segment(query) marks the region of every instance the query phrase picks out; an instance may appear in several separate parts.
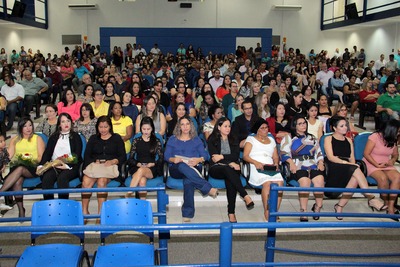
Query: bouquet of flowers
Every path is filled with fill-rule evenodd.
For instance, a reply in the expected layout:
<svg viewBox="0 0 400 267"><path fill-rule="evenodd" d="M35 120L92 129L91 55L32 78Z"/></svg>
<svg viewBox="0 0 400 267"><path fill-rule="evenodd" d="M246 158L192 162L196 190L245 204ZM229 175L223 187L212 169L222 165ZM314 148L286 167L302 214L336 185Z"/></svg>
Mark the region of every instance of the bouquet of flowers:
<svg viewBox="0 0 400 267"><path fill-rule="evenodd" d="M32 154L28 153L23 153L25 154L19 154L15 155L15 156L10 163L10 167L21 166L32 167L36 167L37 165L37 161L33 159L33 158Z"/></svg>
<svg viewBox="0 0 400 267"><path fill-rule="evenodd" d="M76 155L72 154L71 155L67 154L65 154L52 161L46 162L44 165L37 169L36 174L40 176L44 173L51 168L53 168L65 165L69 168L68 164L74 164L78 163L78 159Z"/></svg>

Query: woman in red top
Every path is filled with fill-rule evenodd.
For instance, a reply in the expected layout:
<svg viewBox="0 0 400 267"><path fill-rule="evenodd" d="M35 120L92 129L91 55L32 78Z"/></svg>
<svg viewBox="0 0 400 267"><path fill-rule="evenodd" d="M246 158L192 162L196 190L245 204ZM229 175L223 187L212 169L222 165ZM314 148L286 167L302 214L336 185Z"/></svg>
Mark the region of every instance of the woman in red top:
<svg viewBox="0 0 400 267"><path fill-rule="evenodd" d="M224 78L223 84L217 88L216 93L217 98L221 101L225 95L229 94L231 85L231 79L229 75L225 75Z"/></svg>
<svg viewBox="0 0 400 267"><path fill-rule="evenodd" d="M143 105L143 101L145 97L145 96L142 90L140 83L136 82L132 82L134 83L131 83L130 90L129 90L132 95L132 104L134 104L140 107Z"/></svg>
<svg viewBox="0 0 400 267"><path fill-rule="evenodd" d="M367 80L367 81L363 83L362 89L364 89L359 92L359 96L360 102L365 104L365 110L368 112L374 112L376 109L376 102L379 97L380 96L378 91L373 88L373 81L371 80Z"/></svg>

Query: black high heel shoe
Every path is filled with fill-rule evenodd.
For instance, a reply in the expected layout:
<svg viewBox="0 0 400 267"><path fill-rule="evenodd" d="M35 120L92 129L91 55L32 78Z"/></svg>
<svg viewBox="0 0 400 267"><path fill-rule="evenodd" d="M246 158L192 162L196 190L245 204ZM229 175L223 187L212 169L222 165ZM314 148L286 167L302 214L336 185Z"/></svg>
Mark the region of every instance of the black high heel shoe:
<svg viewBox="0 0 400 267"><path fill-rule="evenodd" d="M335 213L338 213L337 210L338 207L341 207L343 210L344 206L342 206L337 203L337 204L334 205L334 209ZM336 220L343 220L343 217L338 217L339 216L335 217L338 219Z"/></svg>
<svg viewBox="0 0 400 267"><path fill-rule="evenodd" d="M253 209L255 205L253 201L251 199L249 195L247 195L242 199L245 201L245 205L246 205L247 210L249 210ZM246 197L250 198L251 202L247 203L246 202L245 200L244 199Z"/></svg>
<svg viewBox="0 0 400 267"><path fill-rule="evenodd" d="M388 208L384 203L379 201L380 200L375 199L375 195L374 197L368 200L368 205L374 213L374 210L379 211L383 211L388 209ZM377 203L378 202L380 203Z"/></svg>
<svg viewBox="0 0 400 267"><path fill-rule="evenodd" d="M300 218L300 222L308 222L308 217L304 216L301 216ZM305 210L304 209L300 209L301 212L305 212Z"/></svg>
<svg viewBox="0 0 400 267"><path fill-rule="evenodd" d="M322 205L321 207L317 206L317 205L315 202L311 209L314 213L318 213L317 212L319 213L322 208ZM313 216L314 221L315 220L319 220L320 218L320 216L315 216L317 215Z"/></svg>
<svg viewBox="0 0 400 267"><path fill-rule="evenodd" d="M391 215L399 215L400 214L399 210L397 210L394 212L395 213ZM400 221L398 218L390 218L390 219L395 221L398 222ZM386 210L386 214L389 214L388 210L387 212Z"/></svg>
<svg viewBox="0 0 400 267"><path fill-rule="evenodd" d="M235 214L228 214L228 218L230 223L237 223L237 220ZM234 218L231 218L232 217Z"/></svg>

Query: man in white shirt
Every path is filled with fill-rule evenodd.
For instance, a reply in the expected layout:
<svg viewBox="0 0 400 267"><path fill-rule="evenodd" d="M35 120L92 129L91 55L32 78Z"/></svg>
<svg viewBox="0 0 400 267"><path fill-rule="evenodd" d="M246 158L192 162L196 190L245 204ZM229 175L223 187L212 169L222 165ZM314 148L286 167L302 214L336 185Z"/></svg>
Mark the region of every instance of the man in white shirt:
<svg viewBox="0 0 400 267"><path fill-rule="evenodd" d="M4 75L4 80L5 84L1 88L1 94L6 98L7 102L6 112L8 116L8 122L6 128L7 131L11 129L13 125L18 108L18 106L19 102L23 100L25 96L25 91L22 85L19 84L15 82L13 77L12 75L8 73Z"/></svg>
<svg viewBox="0 0 400 267"><path fill-rule="evenodd" d="M327 65L326 62L323 62L321 66L321 70L317 73L316 77L316 81L321 87L321 92L329 98L329 94L328 94L327 90L329 79L333 77L334 73L331 71L327 69Z"/></svg>
<svg viewBox="0 0 400 267"><path fill-rule="evenodd" d="M210 80L209 78L209 82L213 89L214 93L215 93L218 87L222 85L223 81L223 78L221 78L221 74L219 69L214 69L213 72L213 76Z"/></svg>
<svg viewBox="0 0 400 267"><path fill-rule="evenodd" d="M150 50L150 54L154 55L153 56L154 58L154 56L158 57L161 53L161 50L159 48L157 43L155 43L153 48Z"/></svg>
<svg viewBox="0 0 400 267"><path fill-rule="evenodd" d="M148 55L147 54L146 50L140 46L142 45L140 44L139 43L136 51L136 54L139 55L141 53L143 53L144 56Z"/></svg>
<svg viewBox="0 0 400 267"><path fill-rule="evenodd" d="M384 58L385 57L384 54L381 54L379 59L375 61L375 62L374 66L377 71L379 72L380 71L381 67L385 67L387 62L386 61Z"/></svg>

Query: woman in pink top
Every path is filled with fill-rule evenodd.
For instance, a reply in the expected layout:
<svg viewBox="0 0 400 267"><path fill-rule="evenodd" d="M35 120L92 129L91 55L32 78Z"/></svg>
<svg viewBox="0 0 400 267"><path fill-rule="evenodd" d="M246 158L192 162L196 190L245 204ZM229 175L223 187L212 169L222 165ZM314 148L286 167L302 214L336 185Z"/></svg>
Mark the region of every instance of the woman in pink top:
<svg viewBox="0 0 400 267"><path fill-rule="evenodd" d="M58 114L64 113L68 113L71 117L74 123L80 116L80 108L82 104L82 102L76 100L75 94L71 88L67 88L64 92L64 93L61 100L57 105L58 110Z"/></svg>
<svg viewBox="0 0 400 267"><path fill-rule="evenodd" d="M399 190L400 186L400 174L394 166L398 158L397 140L399 128L399 121L392 119L384 127L369 136L364 152L364 156L363 160L367 166L367 175L372 177L377 181L379 189L386 189ZM388 207L387 214L399 214L399 211L395 207L395 203L397 198L397 194L381 194L381 197L385 202ZM396 218L393 218L393 220L400 221Z"/></svg>
<svg viewBox="0 0 400 267"><path fill-rule="evenodd" d="M72 88L72 76L74 73L74 68L73 68L68 60L66 60L64 64L64 65L61 66L60 72L66 85L69 87L67 88Z"/></svg>

